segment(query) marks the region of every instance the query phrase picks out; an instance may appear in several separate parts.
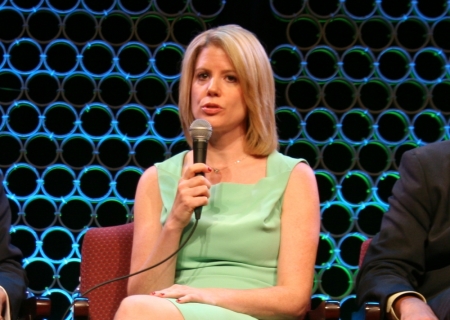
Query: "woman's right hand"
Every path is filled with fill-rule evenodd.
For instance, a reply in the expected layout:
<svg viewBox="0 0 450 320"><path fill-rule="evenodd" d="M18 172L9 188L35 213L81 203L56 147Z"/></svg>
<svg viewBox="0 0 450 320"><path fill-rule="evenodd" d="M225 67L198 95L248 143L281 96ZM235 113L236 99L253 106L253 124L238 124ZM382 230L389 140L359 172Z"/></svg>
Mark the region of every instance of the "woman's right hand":
<svg viewBox="0 0 450 320"><path fill-rule="evenodd" d="M166 223L173 227L182 229L187 226L191 218L193 212L196 207L204 206L208 204L208 200L210 196L209 190L211 186L210 181L198 173L209 173L213 170L204 163L196 163L187 167L179 180L177 192L172 208Z"/></svg>

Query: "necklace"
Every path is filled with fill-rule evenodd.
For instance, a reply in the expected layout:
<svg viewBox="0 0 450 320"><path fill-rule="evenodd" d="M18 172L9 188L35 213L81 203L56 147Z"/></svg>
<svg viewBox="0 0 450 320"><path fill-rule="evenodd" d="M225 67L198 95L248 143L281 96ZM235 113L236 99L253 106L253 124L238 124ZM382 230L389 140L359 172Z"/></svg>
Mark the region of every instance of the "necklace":
<svg viewBox="0 0 450 320"><path fill-rule="evenodd" d="M212 168L214 173L217 174L222 170L223 170L237 164L241 162L249 156L247 155L242 158L238 160L227 166L220 168L221 169L217 168L211 167Z"/></svg>

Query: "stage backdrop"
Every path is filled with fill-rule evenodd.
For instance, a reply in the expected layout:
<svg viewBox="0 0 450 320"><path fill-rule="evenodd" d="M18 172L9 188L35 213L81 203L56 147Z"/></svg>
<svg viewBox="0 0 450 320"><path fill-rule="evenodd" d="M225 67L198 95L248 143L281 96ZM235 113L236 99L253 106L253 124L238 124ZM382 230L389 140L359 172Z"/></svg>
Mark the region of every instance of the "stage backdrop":
<svg viewBox="0 0 450 320"><path fill-rule="evenodd" d="M258 0L0 0L0 168L13 213L12 240L24 253L23 265L29 276L30 293L51 297L53 304L52 319L59 319L76 294L83 236L89 228L124 224L132 220L136 184L144 169L187 148L178 120L177 97L180 60L189 41L199 32L217 25L236 23L254 32L267 50L275 75L277 90L276 112L281 152L293 157L305 157L315 170L320 193L322 226L312 297L341 300L344 320L355 307L354 285L361 242L378 232L392 186L398 178L397 169L402 153L418 146L449 138L450 98L450 18L448 1L406 0L312 0L308 1Z"/></svg>

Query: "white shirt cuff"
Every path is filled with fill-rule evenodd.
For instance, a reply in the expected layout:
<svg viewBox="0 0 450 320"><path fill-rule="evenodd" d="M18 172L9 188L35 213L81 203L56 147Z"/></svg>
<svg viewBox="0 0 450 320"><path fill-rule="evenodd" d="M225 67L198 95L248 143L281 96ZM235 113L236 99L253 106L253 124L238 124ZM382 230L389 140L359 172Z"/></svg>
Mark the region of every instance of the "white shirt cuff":
<svg viewBox="0 0 450 320"><path fill-rule="evenodd" d="M386 312L390 314L395 320L399 320L395 313L393 306L394 301L401 296L408 294L409 295L414 295L421 299L426 303L426 301L425 297L421 294L417 292L413 291L402 291L404 292L400 292L393 294L390 296L388 298L386 306Z"/></svg>

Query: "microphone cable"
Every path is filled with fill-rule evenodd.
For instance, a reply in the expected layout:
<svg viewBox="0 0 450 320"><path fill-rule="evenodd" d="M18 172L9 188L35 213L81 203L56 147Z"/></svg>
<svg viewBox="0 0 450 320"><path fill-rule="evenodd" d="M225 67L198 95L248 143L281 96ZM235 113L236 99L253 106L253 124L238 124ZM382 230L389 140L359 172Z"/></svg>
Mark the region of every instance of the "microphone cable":
<svg viewBox="0 0 450 320"><path fill-rule="evenodd" d="M144 272L154 268L162 264L170 259L174 256L185 246L192 236L197 226L199 218L196 218L194 225L191 231L188 235L184 242L180 245L178 249L166 258L159 262L153 265L146 268L133 273L122 276L105 281L94 286L90 288L84 292L80 294L77 298L83 297L89 293L103 286L113 282L125 279ZM75 298L74 300L69 306L66 310L61 319L64 320L71 308L76 304Z"/></svg>

